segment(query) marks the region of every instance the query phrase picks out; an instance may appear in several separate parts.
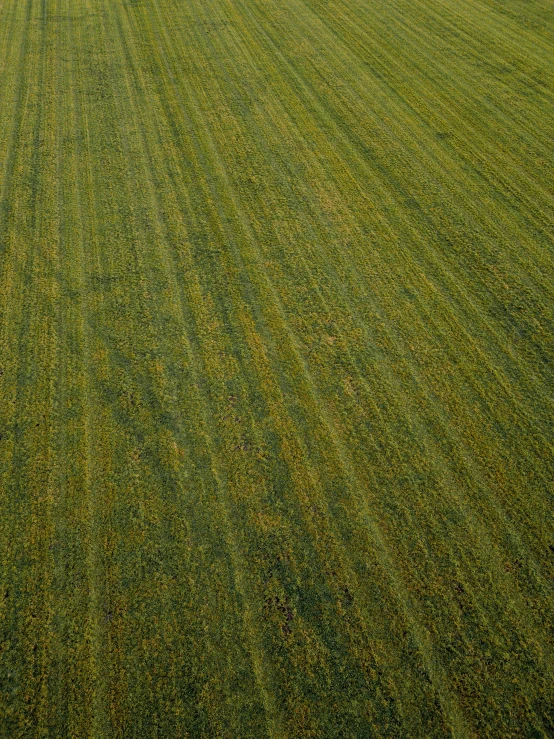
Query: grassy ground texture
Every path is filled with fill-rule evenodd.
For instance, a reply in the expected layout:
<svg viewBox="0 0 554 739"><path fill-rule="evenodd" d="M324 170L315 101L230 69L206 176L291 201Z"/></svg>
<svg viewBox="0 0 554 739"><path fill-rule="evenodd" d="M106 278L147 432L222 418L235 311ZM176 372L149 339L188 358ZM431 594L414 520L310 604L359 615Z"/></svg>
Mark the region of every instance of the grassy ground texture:
<svg viewBox="0 0 554 739"><path fill-rule="evenodd" d="M554 594L554 8L549 0L5 0L0 5L0 732L2 738L174 739L543 738L554 736Z"/></svg>

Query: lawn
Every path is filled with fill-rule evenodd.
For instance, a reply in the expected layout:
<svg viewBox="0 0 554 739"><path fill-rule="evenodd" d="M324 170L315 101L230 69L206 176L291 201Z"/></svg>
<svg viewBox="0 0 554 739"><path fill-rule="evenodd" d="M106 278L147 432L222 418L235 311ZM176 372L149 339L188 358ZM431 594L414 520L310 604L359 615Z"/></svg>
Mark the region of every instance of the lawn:
<svg viewBox="0 0 554 739"><path fill-rule="evenodd" d="M545 0L0 0L0 738L15 739L548 739L554 732L554 5Z"/></svg>

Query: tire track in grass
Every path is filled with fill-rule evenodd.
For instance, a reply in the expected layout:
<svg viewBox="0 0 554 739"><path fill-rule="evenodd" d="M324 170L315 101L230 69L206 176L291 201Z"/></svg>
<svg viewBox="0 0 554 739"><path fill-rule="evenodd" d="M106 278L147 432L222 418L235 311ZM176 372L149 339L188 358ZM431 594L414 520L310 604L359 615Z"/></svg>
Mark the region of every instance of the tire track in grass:
<svg viewBox="0 0 554 739"><path fill-rule="evenodd" d="M108 371L105 356L90 330L90 314L104 314L105 309L102 297L88 298L92 275L110 274L102 254L99 230L99 205L96 193L100 193L94 138L96 131L92 129L91 120L97 125L103 105L102 91L94 88L98 81L91 74L94 56L99 57L102 47L98 42L98 27L101 23L90 2L83 1L77 6L74 23L70 25L70 42L75 51L75 62L70 66L76 132L83 142L76 147L76 154L82 162L82 170L73 172L79 234L72 233L72 246L75 250L75 274L81 295L75 319L78 327L80 345L77 356L83 379L81 386L82 400L82 508L81 513L85 544L84 561L87 583L87 603L83 614L87 672L84 678L86 685L84 698L88 730L94 739L101 739L115 735L110 720L110 705L109 684L115 677L110 659L110 644L106 630L107 564L103 550L105 511L109 506L111 461L109 452L110 440L106 438L109 428L106 412L98 400L92 379L96 373L104 374Z"/></svg>
<svg viewBox="0 0 554 739"><path fill-rule="evenodd" d="M0 466L0 474L3 480L2 489L6 489L9 483L10 460L13 449L10 436L7 431L13 423L13 400L14 396L17 355L17 349L12 347L10 328L17 322L17 317L13 314L21 304L20 300L14 299L14 283L17 278L20 260L24 259L25 251L14 249L14 234L12 222L16 216L15 204L11 204L14 188L14 180L19 172L17 154L23 126L26 101L24 96L25 84L25 67L28 62L27 51L32 4L30 0L25 5L18 5L24 20L20 18L16 10L12 13L15 26L20 28L19 34L13 32L11 36L18 62L14 66L15 107L5 159L5 168L3 172L0 217L0 247L2 251L2 260L0 302L0 332L2 352L0 384L2 423L0 446L3 462ZM9 536L2 539L7 543Z"/></svg>
<svg viewBox="0 0 554 739"><path fill-rule="evenodd" d="M77 93L74 72L75 59L78 52L72 33L72 26L80 17L79 9L61 1L54 13L56 34L55 63L58 74L57 85L57 199L61 206L57 265L53 275L58 283L59 295L56 320L59 334L59 355L57 383L57 398L56 449L58 464L56 477L57 499L55 522L53 601L55 605L57 650L56 665L64 665L64 670L52 669L51 674L51 701L57 708L51 730L53 735L79 737L91 736L90 703L87 698L91 693L88 675L84 674L83 664L88 668L89 661L86 645L86 620L87 582L85 546L87 534L83 527L81 512L87 492L86 410L88 391L83 386L83 365L82 330L79 320L79 312L83 297L83 285L79 276L80 255L77 248L83 232L78 203L79 174L77 149L82 146L80 128L77 122Z"/></svg>
<svg viewBox="0 0 554 739"><path fill-rule="evenodd" d="M98 252L95 218L96 210L92 172L91 138L85 99L91 88L85 77L83 57L88 51L85 40L89 3L75 5L64 5L67 64L63 91L67 107L63 158L60 163L60 197L64 205L64 226L61 245L63 258L60 275L63 287L62 316L66 329L65 360L60 385L66 391L68 419L64 425L64 452L68 456L66 472L61 482L68 533L66 537L68 580L76 580L73 590L67 600L68 612L64 618L72 624L71 637L66 644L66 652L73 674L67 697L67 731L77 736L110 737L105 663L105 640L101 577L103 570L99 532L98 483L93 468L95 455L90 424L94 422L96 433L102 425L102 413L95 402L90 381L91 348L87 330L87 288L90 265L96 263Z"/></svg>
<svg viewBox="0 0 554 739"><path fill-rule="evenodd" d="M5 726L16 736L23 736L34 724L44 728L49 722L47 674L51 664L50 633L52 612L49 597L49 583L51 578L52 474L53 459L49 447L52 433L53 389L51 378L55 360L56 343L52 312L55 287L49 276L48 264L52 256L50 240L56 228L55 212L43 210L48 195L48 142L40 149L43 122L50 114L42 96L50 81L46 39L45 7L35 3L27 7L29 41L25 45L25 55L29 59L28 120L27 137L20 139L22 151L28 146L29 159L18 159L19 168L14 168L13 187L19 187L21 194L10 216L24 256L21 264L13 267L13 280L20 283L19 298L12 303L20 311L15 338L18 365L8 367L14 382L12 401L14 413L10 424L13 437L10 470L6 492L13 518L10 530L10 550L3 564L15 572L7 579L5 596L13 603L6 635L7 681L9 696L5 705ZM35 75L32 63L37 65Z"/></svg>
<svg viewBox="0 0 554 739"><path fill-rule="evenodd" d="M36 329L36 354L28 358L44 378L36 387L31 406L34 410L43 408L43 419L34 425L39 428L35 451L29 455L34 458L33 484L39 475L43 478L36 486L37 509L33 512L33 542L37 549L36 577L40 584L34 605L36 611L43 611L43 629L35 647L41 671L38 675L36 721L38 734L46 735L55 730L56 712L53 708L55 701L55 682L51 679L58 657L55 630L58 603L54 602L54 589L57 553L55 533L55 523L59 500L56 483L60 461L56 443L56 429L59 418L57 378L60 359L60 346L58 322L59 284L55 276L59 271L59 246L60 223L57 177L57 145L58 133L56 108L58 102L56 46L57 35L52 18L57 16L58 7L57 2L48 3L44 0L40 6L40 22L42 38L40 65L44 67L39 103L41 110L34 146L39 149L35 168L36 186L33 219L33 225L37 247L33 290L37 292L40 302L31 310L41 318Z"/></svg>
<svg viewBox="0 0 554 739"><path fill-rule="evenodd" d="M53 613L52 668L49 672L49 703L56 708L50 717L49 735L80 737L90 736L89 706L86 700L89 689L87 677L83 675L83 662L87 666L85 623L83 615L87 587L83 553L86 534L81 524L80 515L86 483L83 460L86 456L83 447L83 407L87 394L82 387L82 353L78 314L82 291L77 272L79 263L74 247L73 229L82 234L76 211L76 150L79 136L75 120L75 88L72 68L76 52L71 37L71 26L79 13L61 0L57 6L49 7L48 22L52 30L50 43L55 79L52 101L55 109L52 123L45 129L55 131L55 148L52 152L53 186L58 206L57 258L48 266L57 289L55 319L58 338L58 359L55 378L55 433L51 443L56 459L53 480L56 497L52 547L53 551L51 597Z"/></svg>

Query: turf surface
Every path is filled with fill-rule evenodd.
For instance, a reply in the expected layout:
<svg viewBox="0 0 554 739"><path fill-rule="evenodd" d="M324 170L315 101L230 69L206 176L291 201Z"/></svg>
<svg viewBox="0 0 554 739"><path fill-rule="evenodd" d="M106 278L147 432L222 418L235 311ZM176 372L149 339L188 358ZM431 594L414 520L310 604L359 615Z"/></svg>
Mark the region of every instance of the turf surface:
<svg viewBox="0 0 554 739"><path fill-rule="evenodd" d="M0 736L8 738L177 739L554 737L554 416L554 6L547 0L2 0L0 21Z"/></svg>

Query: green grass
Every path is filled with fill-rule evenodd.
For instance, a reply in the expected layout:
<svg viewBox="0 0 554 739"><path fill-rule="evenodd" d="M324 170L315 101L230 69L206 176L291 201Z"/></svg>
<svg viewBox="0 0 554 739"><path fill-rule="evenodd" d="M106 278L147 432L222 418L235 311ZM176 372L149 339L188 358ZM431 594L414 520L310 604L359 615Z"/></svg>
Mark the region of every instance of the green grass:
<svg viewBox="0 0 554 739"><path fill-rule="evenodd" d="M4 0L0 4L0 738L203 739L536 738L554 737L554 14L551 0Z"/></svg>

